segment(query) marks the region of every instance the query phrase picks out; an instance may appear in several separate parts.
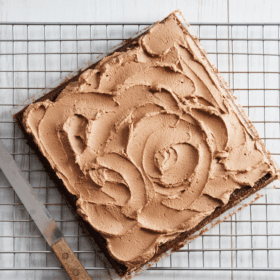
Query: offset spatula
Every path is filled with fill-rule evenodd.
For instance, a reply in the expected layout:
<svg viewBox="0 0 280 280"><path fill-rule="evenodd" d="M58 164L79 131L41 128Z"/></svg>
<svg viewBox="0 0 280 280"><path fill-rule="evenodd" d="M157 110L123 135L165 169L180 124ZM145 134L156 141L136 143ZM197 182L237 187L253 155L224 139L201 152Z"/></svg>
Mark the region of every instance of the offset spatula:
<svg viewBox="0 0 280 280"><path fill-rule="evenodd" d="M66 242L61 231L52 217L43 204L38 198L34 191L25 178L13 159L0 138L0 168L7 178L23 204L26 208L30 215L50 246L53 250L69 276L73 280L91 280L91 278L86 271L72 250Z"/></svg>

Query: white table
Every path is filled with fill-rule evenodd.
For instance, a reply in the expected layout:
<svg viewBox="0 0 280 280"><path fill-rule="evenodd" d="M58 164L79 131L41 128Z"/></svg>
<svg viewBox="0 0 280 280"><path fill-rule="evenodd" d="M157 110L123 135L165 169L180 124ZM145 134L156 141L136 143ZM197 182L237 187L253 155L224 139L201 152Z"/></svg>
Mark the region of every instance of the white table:
<svg viewBox="0 0 280 280"><path fill-rule="evenodd" d="M25 1L17 0L2 0L0 3L0 21L39 22L112 22L116 21L129 22L131 21L144 22L156 21L163 18L172 11L180 8L187 20L191 22L279 22L280 2L276 0L179 0L175 1L165 0L120 0L116 1L112 0L84 0L80 1L72 0L53 0L43 1L29 0Z"/></svg>
<svg viewBox="0 0 280 280"><path fill-rule="evenodd" d="M31 154L17 127L14 128L8 111L16 104L22 102L42 88L54 82L93 57L91 51L103 51L119 41L114 41L91 43L77 40L68 43L44 42L44 39L73 37L81 38L106 37L129 37L145 25L112 25L111 22L132 22L145 23L160 20L174 10L181 9L188 22L199 23L220 23L216 25L194 25L194 29L200 37L205 39L202 44L210 54L211 61L217 65L252 119L269 149L275 154L276 161L280 162L279 77L279 23L280 1L264 0L209 0L202 1L195 0L177 1L127 0L73 1L67 0L29 1L1 0L0 5L0 22L39 23L54 23L54 25L2 25L0 33L0 39L38 39L37 42L0 42L0 109L0 138L5 138L6 144L29 180L54 217L60 224L72 249L77 251L80 259L94 279L103 279L106 272L92 269L103 266L93 254L87 253L91 248L87 238L83 236L73 216L70 212L51 181L47 178L37 158ZM280 212L280 187L278 181L261 192L264 196L253 205L243 209L230 219L212 229L185 248L190 252L176 253L160 262L157 267L168 268L172 265L175 270L146 271L134 279L239 279L280 279L280 222L278 213ZM68 279L66 274L39 234L31 221L29 216L0 171L0 279ZM75 25L77 23L107 22L109 26L99 25ZM276 23L273 25L238 25L234 23ZM59 25L58 22L67 22L73 25ZM181 272L177 267L186 267ZM60 54L74 51L74 54Z"/></svg>

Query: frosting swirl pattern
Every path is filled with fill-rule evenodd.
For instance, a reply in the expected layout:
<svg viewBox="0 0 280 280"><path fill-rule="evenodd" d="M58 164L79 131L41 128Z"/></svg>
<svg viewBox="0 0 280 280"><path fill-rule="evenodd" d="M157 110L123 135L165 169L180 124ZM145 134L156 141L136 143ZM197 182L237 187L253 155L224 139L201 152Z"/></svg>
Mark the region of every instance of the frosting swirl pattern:
<svg viewBox="0 0 280 280"><path fill-rule="evenodd" d="M154 26L136 43L135 47L124 53L115 53L101 60L94 70L90 69L86 71L79 77L79 81L70 83L54 101L37 102L29 106L24 115L24 123L28 132L32 134L41 151L71 193L77 196L78 213L107 239L108 249L113 257L129 268L151 258L162 243L175 238L183 231L191 229L220 206L227 203L234 190L244 186L253 186L256 181L267 173L273 171L259 144L245 128L230 101L226 97L214 74L209 70L193 40L188 34L184 34L175 17L171 15L165 22Z"/></svg>

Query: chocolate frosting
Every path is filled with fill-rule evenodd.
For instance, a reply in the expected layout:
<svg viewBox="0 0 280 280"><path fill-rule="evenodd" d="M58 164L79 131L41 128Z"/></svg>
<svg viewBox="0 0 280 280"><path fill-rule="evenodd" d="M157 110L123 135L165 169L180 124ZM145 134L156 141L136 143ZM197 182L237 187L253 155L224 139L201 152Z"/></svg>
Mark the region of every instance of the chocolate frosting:
<svg viewBox="0 0 280 280"><path fill-rule="evenodd" d="M32 134L41 151L56 172L58 177L62 179L69 192L77 197L78 213L86 220L107 240L107 246L111 256L129 268L141 264L152 257L162 243L176 238L180 233L191 229L214 211L216 207L226 204L234 190L246 186L253 186L255 182L269 172L274 172L258 141L247 129L217 77L191 36L183 31L174 15L170 15L164 23L158 23L136 42L133 48L122 53L117 52L101 60L94 70L90 69L84 72L77 82L71 82L60 94L54 102L49 101L39 102L30 105L24 115L24 124L27 131Z"/></svg>

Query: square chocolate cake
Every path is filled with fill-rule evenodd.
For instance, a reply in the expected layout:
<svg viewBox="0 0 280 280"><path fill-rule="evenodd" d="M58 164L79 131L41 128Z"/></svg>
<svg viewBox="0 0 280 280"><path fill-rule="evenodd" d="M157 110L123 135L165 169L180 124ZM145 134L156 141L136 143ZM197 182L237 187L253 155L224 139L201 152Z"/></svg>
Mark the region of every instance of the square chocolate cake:
<svg viewBox="0 0 280 280"><path fill-rule="evenodd" d="M30 144L59 188L80 215L91 234L120 276L128 275L170 249L179 249L190 236L218 216L278 177L278 168L242 108L236 104L232 93L217 70L210 64L198 41L179 20L175 12L135 39L127 41L117 50L31 104L14 116L16 122L20 125Z"/></svg>

